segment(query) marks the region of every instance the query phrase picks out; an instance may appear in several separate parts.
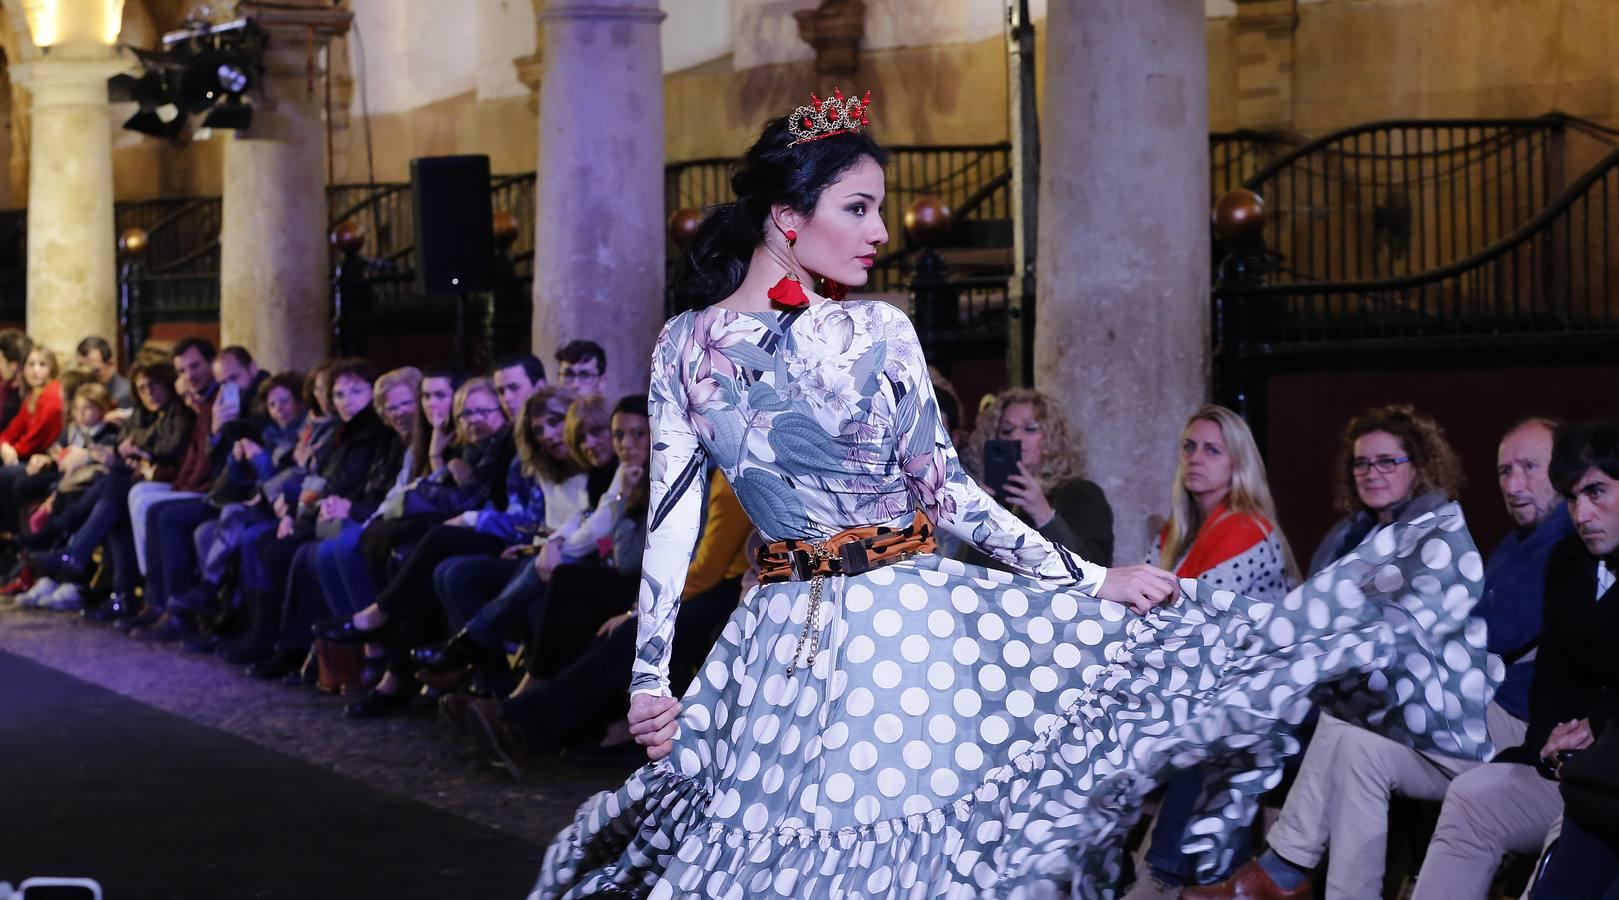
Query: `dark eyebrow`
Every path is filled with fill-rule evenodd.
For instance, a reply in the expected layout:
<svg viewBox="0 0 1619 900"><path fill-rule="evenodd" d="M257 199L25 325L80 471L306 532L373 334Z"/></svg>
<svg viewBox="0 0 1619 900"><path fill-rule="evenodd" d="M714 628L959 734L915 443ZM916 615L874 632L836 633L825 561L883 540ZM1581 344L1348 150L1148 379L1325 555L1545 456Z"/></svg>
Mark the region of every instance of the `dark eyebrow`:
<svg viewBox="0 0 1619 900"><path fill-rule="evenodd" d="M862 192L856 192L846 196L850 198L856 198L854 197L862 198L869 202L875 202L875 197L869 194Z"/></svg>

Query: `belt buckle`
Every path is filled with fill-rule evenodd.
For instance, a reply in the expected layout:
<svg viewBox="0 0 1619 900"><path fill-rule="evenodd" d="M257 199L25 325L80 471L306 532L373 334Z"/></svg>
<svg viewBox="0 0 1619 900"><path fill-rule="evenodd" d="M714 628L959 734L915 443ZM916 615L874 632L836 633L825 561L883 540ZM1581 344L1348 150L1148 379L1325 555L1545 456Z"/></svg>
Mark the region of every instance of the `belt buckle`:
<svg viewBox="0 0 1619 900"><path fill-rule="evenodd" d="M840 548L838 557L842 574L851 576L863 574L871 569L868 547L858 541L851 541Z"/></svg>

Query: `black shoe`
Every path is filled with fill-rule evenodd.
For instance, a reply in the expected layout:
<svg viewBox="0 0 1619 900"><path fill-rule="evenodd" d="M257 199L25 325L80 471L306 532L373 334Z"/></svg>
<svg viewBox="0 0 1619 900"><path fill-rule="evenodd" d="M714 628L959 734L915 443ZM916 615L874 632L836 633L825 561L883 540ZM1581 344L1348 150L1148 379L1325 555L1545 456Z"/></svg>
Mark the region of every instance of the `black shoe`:
<svg viewBox="0 0 1619 900"><path fill-rule="evenodd" d="M268 657L257 661L247 666L246 673L251 677L262 680L279 680L288 674L296 671L304 661L308 650L294 649L279 649Z"/></svg>
<svg viewBox="0 0 1619 900"><path fill-rule="evenodd" d="M195 627L184 613L165 613L149 627L132 629L129 634L132 639L144 642L160 642L164 643L179 641L197 636Z"/></svg>
<svg viewBox="0 0 1619 900"><path fill-rule="evenodd" d="M211 614L218 606L219 587L205 580L195 587L170 599L167 608L183 610L196 614Z"/></svg>
<svg viewBox="0 0 1619 900"><path fill-rule="evenodd" d="M504 653L484 647L462 631L446 643L416 648L410 652L417 666L436 672L446 672L472 665L486 666L496 661L505 664Z"/></svg>
<svg viewBox="0 0 1619 900"><path fill-rule="evenodd" d="M82 610L79 615L86 621L100 623L114 623L136 617L140 612L140 606L124 595L114 593L100 605Z"/></svg>
<svg viewBox="0 0 1619 900"><path fill-rule="evenodd" d="M155 624L162 615L160 611L146 605L137 615L114 620L113 627L126 633L131 632L136 629L145 628Z"/></svg>
<svg viewBox="0 0 1619 900"><path fill-rule="evenodd" d="M30 567L37 578L47 577L60 583L67 582L83 584L89 580L89 569L87 564L80 562L69 553L42 553L29 555Z"/></svg>
<svg viewBox="0 0 1619 900"><path fill-rule="evenodd" d="M369 691L359 700L345 707L344 715L349 718L376 718L388 715L409 705L415 692L407 686L402 686L392 693L385 693L376 689Z"/></svg>
<svg viewBox="0 0 1619 900"><path fill-rule="evenodd" d="M347 644L384 643L386 637L393 631L392 620L374 628L366 629L355 625L350 617L316 623L312 628L314 636L332 643Z"/></svg>

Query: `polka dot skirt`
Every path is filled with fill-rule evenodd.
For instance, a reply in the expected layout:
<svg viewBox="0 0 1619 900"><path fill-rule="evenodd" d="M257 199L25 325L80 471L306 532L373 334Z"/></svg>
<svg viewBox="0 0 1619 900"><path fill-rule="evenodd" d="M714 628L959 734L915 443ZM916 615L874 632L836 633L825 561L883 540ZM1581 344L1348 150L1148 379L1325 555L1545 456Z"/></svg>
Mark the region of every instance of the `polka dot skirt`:
<svg viewBox="0 0 1619 900"><path fill-rule="evenodd" d="M812 668L786 675L804 623L809 589L799 582L762 586L741 603L685 697L680 734L668 759L644 767L618 791L596 795L549 848L532 898L583 897L605 892L658 898L1111 896L1123 868L1122 844L1146 794L1178 768L1226 773L1187 830L1207 872L1231 854L1224 838L1279 778L1283 760L1298 749L1290 731L1313 703L1419 748L1479 759L1489 752L1483 713L1500 673L1487 671L1483 626L1466 618L1481 589L1482 565L1455 504L1408 523L1395 523L1278 602L1266 602L1184 580L1181 600L1144 618L1112 603L1022 577L930 557L827 583L821 652Z"/></svg>

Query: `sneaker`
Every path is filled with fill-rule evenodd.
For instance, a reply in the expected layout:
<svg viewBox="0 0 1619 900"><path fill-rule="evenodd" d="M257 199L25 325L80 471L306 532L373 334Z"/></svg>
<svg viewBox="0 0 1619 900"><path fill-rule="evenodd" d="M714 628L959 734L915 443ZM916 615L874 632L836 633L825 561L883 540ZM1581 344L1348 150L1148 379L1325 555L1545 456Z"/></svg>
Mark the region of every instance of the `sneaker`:
<svg viewBox="0 0 1619 900"><path fill-rule="evenodd" d="M19 607L32 608L37 608L39 604L59 587L58 583L49 578L40 578L30 589L17 597L16 602Z"/></svg>
<svg viewBox="0 0 1619 900"><path fill-rule="evenodd" d="M58 612L76 612L84 608L84 591L79 585L72 583L66 583L61 585L45 599L39 602L39 607Z"/></svg>

